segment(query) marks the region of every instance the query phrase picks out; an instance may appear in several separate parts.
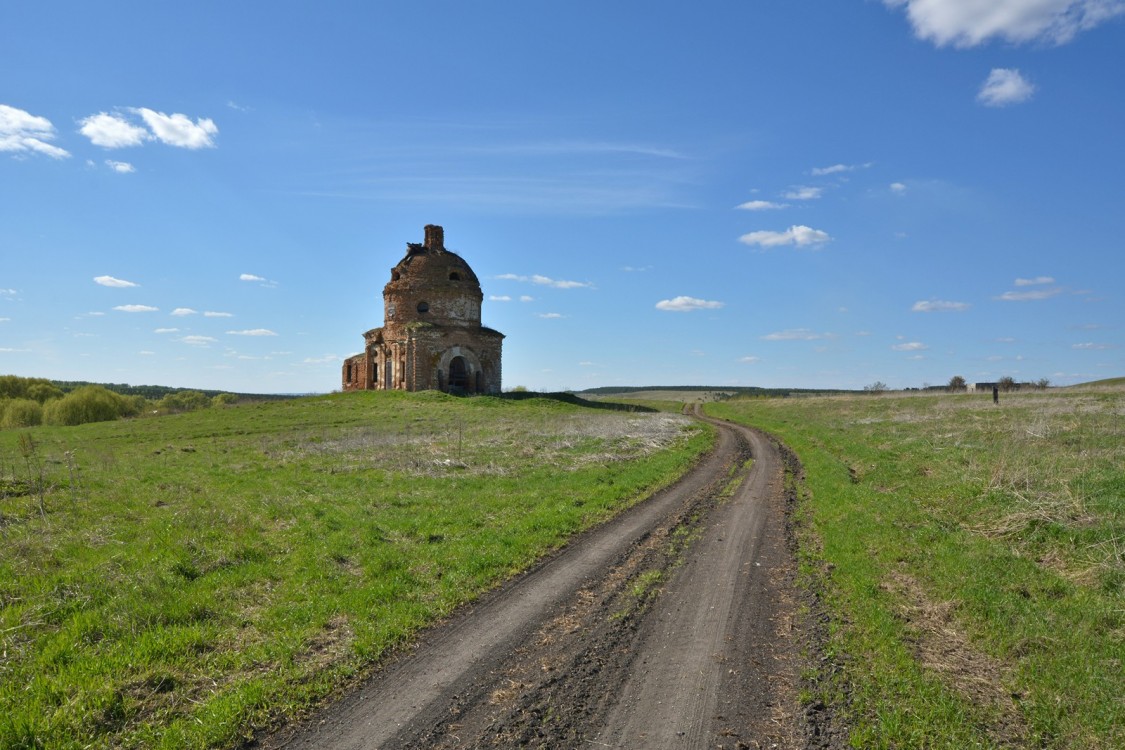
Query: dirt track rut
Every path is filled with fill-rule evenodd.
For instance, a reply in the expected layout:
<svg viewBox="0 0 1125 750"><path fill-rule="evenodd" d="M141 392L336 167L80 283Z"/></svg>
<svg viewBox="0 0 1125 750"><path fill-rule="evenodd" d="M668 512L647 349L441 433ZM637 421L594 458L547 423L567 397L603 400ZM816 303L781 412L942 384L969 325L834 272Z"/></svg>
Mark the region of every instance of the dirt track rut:
<svg viewBox="0 0 1125 750"><path fill-rule="evenodd" d="M261 740L259 747L345 749L521 747L782 748L795 746L796 645L793 636L793 557L787 541L781 459L777 448L757 432L717 421L720 436L715 450L678 483L578 539L536 567L425 634L413 650L391 660L365 684L306 723Z"/></svg>

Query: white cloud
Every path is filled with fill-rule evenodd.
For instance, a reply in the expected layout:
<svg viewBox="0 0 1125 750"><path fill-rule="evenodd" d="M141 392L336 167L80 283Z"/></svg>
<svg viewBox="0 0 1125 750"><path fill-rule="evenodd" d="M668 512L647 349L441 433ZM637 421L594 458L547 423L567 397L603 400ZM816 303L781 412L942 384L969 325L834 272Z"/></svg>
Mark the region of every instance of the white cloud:
<svg viewBox="0 0 1125 750"><path fill-rule="evenodd" d="M107 275L94 277L94 282L103 286L117 288L125 288L138 287L139 284L129 281L120 279Z"/></svg>
<svg viewBox="0 0 1125 750"><path fill-rule="evenodd" d="M895 182L890 184L890 190L895 193L900 194L904 193L907 189L907 187L904 183L900 182Z"/></svg>
<svg viewBox="0 0 1125 750"><path fill-rule="evenodd" d="M18 290L7 288L8 289L0 288L0 297L13 297L18 294Z"/></svg>
<svg viewBox="0 0 1125 750"><path fill-rule="evenodd" d="M205 347L217 340L213 337L201 335L189 335L181 338L179 341L186 344Z"/></svg>
<svg viewBox="0 0 1125 750"><path fill-rule="evenodd" d="M820 198L824 188L809 186L795 186L783 194L784 198L792 200L811 200Z"/></svg>
<svg viewBox="0 0 1125 750"><path fill-rule="evenodd" d="M337 355L328 354L318 358L311 358L313 357L306 358L301 362L304 364L324 364L338 361L342 361L343 358Z"/></svg>
<svg viewBox="0 0 1125 750"><path fill-rule="evenodd" d="M582 282L566 280L558 280L542 275L537 274L529 276L508 273L497 276L496 279L518 281L526 283L531 283L561 289L586 288L593 288L593 284L589 282Z"/></svg>
<svg viewBox="0 0 1125 750"><path fill-rule="evenodd" d="M197 311L191 308L181 307L174 309L171 313L172 316L181 316L179 317L197 314Z"/></svg>
<svg viewBox="0 0 1125 750"><path fill-rule="evenodd" d="M1056 287L1040 289L1019 292L1013 291L1008 291L995 298L1001 301L1034 301L1048 299L1062 293L1063 289Z"/></svg>
<svg viewBox="0 0 1125 750"><path fill-rule="evenodd" d="M828 167L818 168L814 168L810 171L813 176L824 176L855 171L861 165L848 165L840 163ZM862 166L870 166L870 163Z"/></svg>
<svg viewBox="0 0 1125 750"><path fill-rule="evenodd" d="M206 317L219 318L226 318L233 317L233 314L228 312L212 311L206 311L202 314Z"/></svg>
<svg viewBox="0 0 1125 750"><path fill-rule="evenodd" d="M225 332L229 335L252 336L277 336L278 334L272 330L261 328L256 329L250 329L237 331L233 330Z"/></svg>
<svg viewBox="0 0 1125 750"><path fill-rule="evenodd" d="M913 351L919 351L928 349L928 346L920 342L903 342L905 343L896 344L891 346L891 350L904 352Z"/></svg>
<svg viewBox="0 0 1125 750"><path fill-rule="evenodd" d="M137 170L131 163L111 160L106 160L105 163L109 168L118 173L126 174L129 173L133 173Z"/></svg>
<svg viewBox="0 0 1125 750"><path fill-rule="evenodd" d="M527 303L535 301L533 296L527 295L521 295L519 299L520 302Z"/></svg>
<svg viewBox="0 0 1125 750"><path fill-rule="evenodd" d="M962 312L967 310L971 307L970 303L939 300L930 300L928 301L918 301L911 308L913 312Z"/></svg>
<svg viewBox="0 0 1125 750"><path fill-rule="evenodd" d="M993 68L977 95L977 101L987 106L998 107L1021 103L1030 99L1035 90L1035 86L1025 79L1017 69Z"/></svg>
<svg viewBox="0 0 1125 750"><path fill-rule="evenodd" d="M788 204L774 202L763 200L752 200L736 206L737 209L743 210L754 211L775 210L787 208Z"/></svg>
<svg viewBox="0 0 1125 750"><path fill-rule="evenodd" d="M512 300L511 296L505 295L490 295L489 298L490 301L503 302L508 302Z"/></svg>
<svg viewBox="0 0 1125 750"><path fill-rule="evenodd" d="M153 312L158 311L157 307L139 304L130 304L126 305L120 305L113 308L115 310L131 313L146 312Z"/></svg>
<svg viewBox="0 0 1125 750"><path fill-rule="evenodd" d="M48 143L56 138L55 128L48 118L32 115L26 111L0 103L0 152L10 152L18 155L28 153L38 153L57 159L69 157L70 152Z"/></svg>
<svg viewBox="0 0 1125 750"><path fill-rule="evenodd" d="M213 137L218 134L218 129L212 119L200 118L193 123L187 115L176 113L169 115L143 107L131 110L140 115L152 132L155 138L168 145L190 149L206 148L215 146Z"/></svg>
<svg viewBox="0 0 1125 750"><path fill-rule="evenodd" d="M825 232L801 225L795 225L784 231L757 231L749 233L740 237L739 241L748 245L757 245L764 248L777 246L792 245L799 247L824 243L830 241L831 237Z"/></svg>
<svg viewBox="0 0 1125 750"><path fill-rule="evenodd" d="M1089 342L1073 344L1071 348L1083 350L1103 350L1115 348L1113 345L1109 344Z"/></svg>
<svg viewBox="0 0 1125 750"><path fill-rule="evenodd" d="M12 318L4 317L0 317L0 323L6 322L10 322Z"/></svg>
<svg viewBox="0 0 1125 750"><path fill-rule="evenodd" d="M1046 275L1033 278L1016 278L1013 284L1018 287L1051 284L1055 283L1055 279Z"/></svg>
<svg viewBox="0 0 1125 750"><path fill-rule="evenodd" d="M828 333L818 333L806 328L800 328L796 329L788 329L781 331L772 333L762 336L762 340L772 341L795 340L803 340L807 341L824 339L833 337L833 335Z"/></svg>
<svg viewBox="0 0 1125 750"><path fill-rule="evenodd" d="M118 148L142 145L145 141L153 139L151 134L144 128L131 123L121 115L103 112L98 114L89 116L80 121L80 133L85 136L95 145L107 148Z"/></svg>
<svg viewBox="0 0 1125 750"><path fill-rule="evenodd" d="M180 329L173 327L169 328L158 328L154 329L154 333L160 334L173 333L179 332Z"/></svg>
<svg viewBox="0 0 1125 750"><path fill-rule="evenodd" d="M239 276L240 281L256 281L260 282L262 281L266 281L266 279L262 277L252 274L244 273Z"/></svg>
<svg viewBox="0 0 1125 750"><path fill-rule="evenodd" d="M746 356L739 358L739 362L751 364L759 362L760 358L756 356Z"/></svg>
<svg viewBox="0 0 1125 750"><path fill-rule="evenodd" d="M542 313L537 316L544 319L561 319L567 317L559 313L549 312L551 313Z"/></svg>
<svg viewBox="0 0 1125 750"><path fill-rule="evenodd" d="M688 296L678 296L671 299L659 301L655 306L658 310L674 312L691 312L696 310L709 309L718 309L724 306L724 302L705 300Z"/></svg>
<svg viewBox="0 0 1125 750"><path fill-rule="evenodd" d="M1063 44L1070 41L1077 34L1125 12L1124 0L883 0L888 7L904 7L916 36L942 46L949 44L959 47L974 47L996 37L1015 43L1042 41Z"/></svg>

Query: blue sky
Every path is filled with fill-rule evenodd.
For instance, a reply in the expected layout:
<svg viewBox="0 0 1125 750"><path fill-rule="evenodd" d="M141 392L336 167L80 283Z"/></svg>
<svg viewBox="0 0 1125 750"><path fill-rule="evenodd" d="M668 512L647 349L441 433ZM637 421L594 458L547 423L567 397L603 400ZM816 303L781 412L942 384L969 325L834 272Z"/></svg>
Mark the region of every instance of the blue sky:
<svg viewBox="0 0 1125 750"><path fill-rule="evenodd" d="M504 385L546 390L613 385L688 384L859 388L879 380L895 387L1011 377L1065 384L1125 375L1125 188L1125 3L1120 0L765 0L757 2L370 2L22 3L7 9L0 30L0 374L263 392L321 392L339 388L341 359L362 349L362 332L382 323L382 289L391 268L430 223L444 225L447 246L465 256L483 282L485 323L505 333Z"/></svg>

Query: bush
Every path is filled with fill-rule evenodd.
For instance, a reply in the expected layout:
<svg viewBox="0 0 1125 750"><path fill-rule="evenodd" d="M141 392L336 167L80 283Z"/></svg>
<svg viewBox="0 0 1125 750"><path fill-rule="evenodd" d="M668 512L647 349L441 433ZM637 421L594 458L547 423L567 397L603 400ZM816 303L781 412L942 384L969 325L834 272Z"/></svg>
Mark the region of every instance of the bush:
<svg viewBox="0 0 1125 750"><path fill-rule="evenodd" d="M238 396L231 393L220 393L211 398L211 405L216 407L232 405L238 402Z"/></svg>
<svg viewBox="0 0 1125 750"><path fill-rule="evenodd" d="M170 413L193 411L211 406L211 399L201 392L192 390L186 390L167 394L155 405L161 412Z"/></svg>
<svg viewBox="0 0 1125 750"><path fill-rule="evenodd" d="M134 415L139 412L135 401L112 392L100 386L91 385L79 388L62 398L48 402L44 410L43 418L48 424L70 426L92 422L111 421L121 417Z"/></svg>
<svg viewBox="0 0 1125 750"><path fill-rule="evenodd" d="M16 428L41 425L43 418L43 408L37 400L17 398L8 401L0 416L0 428Z"/></svg>

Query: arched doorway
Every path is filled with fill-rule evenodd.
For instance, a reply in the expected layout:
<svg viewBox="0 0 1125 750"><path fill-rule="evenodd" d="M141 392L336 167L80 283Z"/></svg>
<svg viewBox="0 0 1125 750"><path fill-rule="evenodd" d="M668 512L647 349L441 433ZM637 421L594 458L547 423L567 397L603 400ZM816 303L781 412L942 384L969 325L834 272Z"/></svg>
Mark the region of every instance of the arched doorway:
<svg viewBox="0 0 1125 750"><path fill-rule="evenodd" d="M468 368L464 358L461 356L455 356L450 360L449 367L449 392L454 393L464 393L469 391L470 382Z"/></svg>

